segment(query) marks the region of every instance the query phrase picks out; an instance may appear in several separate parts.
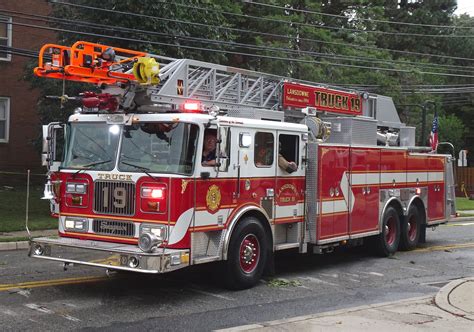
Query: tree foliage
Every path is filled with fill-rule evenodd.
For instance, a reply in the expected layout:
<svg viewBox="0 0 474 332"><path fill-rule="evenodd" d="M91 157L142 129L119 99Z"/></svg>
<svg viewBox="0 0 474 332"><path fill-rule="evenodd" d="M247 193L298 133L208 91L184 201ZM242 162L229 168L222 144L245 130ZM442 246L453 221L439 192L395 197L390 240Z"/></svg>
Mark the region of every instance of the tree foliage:
<svg viewBox="0 0 474 332"><path fill-rule="evenodd" d="M463 144L463 140L466 132L466 127L462 121L455 114L451 114L446 116L439 116L439 142L449 142L453 144L455 148L456 156Z"/></svg>
<svg viewBox="0 0 474 332"><path fill-rule="evenodd" d="M421 105L428 100L436 103L439 112L444 115L440 120L440 128L451 128L456 121L454 115L466 125L466 133L474 133L474 107L471 93L435 94L436 87L473 84L473 68L474 40L472 36L473 18L467 15L455 16L456 0L425 1L421 0L359 0L355 1L333 0L271 0L263 2L271 6L261 6L250 1L214 0L168 1L146 0L139 1L127 0L104 0L99 3L92 0L78 0L70 3L115 10L110 12L52 3L51 17L68 19L61 22L55 21L51 23L54 27L96 34L87 36L64 31L58 33L59 43L71 44L77 40L88 40L180 58L190 58L251 69L310 81L354 87L367 91L391 96L400 110L410 110L409 125L420 127L421 117L420 108L400 105ZM45 94L62 94L62 82L50 82L33 80L33 86L39 86ZM459 147L474 150L474 137L470 134L458 137L450 134L445 138L454 139ZM55 101L42 101L39 105L40 113L47 114ZM67 83L66 92L71 95L83 87ZM465 36L461 38L441 37L446 34ZM404 22L412 24L392 24L387 22ZM50 120L51 116L43 116L43 121ZM434 89L421 89L420 86L428 86ZM147 16L139 17L130 13Z"/></svg>

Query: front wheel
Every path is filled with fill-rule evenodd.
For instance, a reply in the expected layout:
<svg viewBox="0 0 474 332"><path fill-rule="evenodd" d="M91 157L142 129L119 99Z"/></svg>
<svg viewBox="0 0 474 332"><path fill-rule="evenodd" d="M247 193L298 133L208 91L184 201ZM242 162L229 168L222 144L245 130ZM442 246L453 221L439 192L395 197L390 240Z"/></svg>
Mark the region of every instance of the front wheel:
<svg viewBox="0 0 474 332"><path fill-rule="evenodd" d="M228 255L228 259L226 262L226 279L227 287L233 289L245 289L254 286L261 278L267 260L268 252L268 240L263 225L254 217L247 217L238 223L232 235L229 246Z"/></svg>
<svg viewBox="0 0 474 332"><path fill-rule="evenodd" d="M420 236L421 228L421 219L420 214L416 206L413 205L409 208L408 213L401 226L400 247L403 250L411 250L415 249L418 244Z"/></svg>
<svg viewBox="0 0 474 332"><path fill-rule="evenodd" d="M382 231L375 239L375 249L377 254L383 257L387 257L394 254L397 251L400 239L400 221L399 215L394 207L388 206L383 216Z"/></svg>

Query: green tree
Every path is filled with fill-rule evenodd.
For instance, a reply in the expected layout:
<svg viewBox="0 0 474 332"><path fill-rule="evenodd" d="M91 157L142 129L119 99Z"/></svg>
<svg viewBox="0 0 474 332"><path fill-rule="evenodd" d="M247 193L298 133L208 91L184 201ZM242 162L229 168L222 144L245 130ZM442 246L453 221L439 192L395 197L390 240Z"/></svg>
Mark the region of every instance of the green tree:
<svg viewBox="0 0 474 332"><path fill-rule="evenodd" d="M230 0L212 1L201 0L169 2L150 0L135 1L129 0L118 1L112 0L104 0L99 3L92 0L77 0L69 4L52 3L51 21L50 25L60 30L57 34L58 38L58 44L71 45L77 41L84 40L174 57L181 58L189 58L220 63L228 62L225 52L217 53L209 52L209 45L197 42L186 42L180 37L198 37L210 39L232 41L234 37L230 30L221 29L229 25L225 16L221 14L222 10L239 12L239 5ZM38 61L32 61L25 68L24 79L30 81L32 88L37 88L42 92L36 107L43 125L53 121L65 121L72 114L75 107L79 106L77 102L69 102L61 106L58 99L47 99L43 96L60 96L64 94L71 96L77 96L80 92L93 90L98 88L88 84L34 77L33 69ZM208 10L200 10L186 7L179 5L191 5L208 8ZM38 140L34 143L40 150L41 142L41 132L38 128ZM211 47L216 50L224 50L224 46L217 43ZM113 11L103 11L86 7L99 7ZM201 49L189 49L180 46L184 44ZM95 34L96 36L70 32L77 31ZM147 16L143 17L134 16L127 13L133 13ZM186 24L193 21L198 24ZM129 29L142 30L133 31ZM78 7L73 5L86 6Z"/></svg>
<svg viewBox="0 0 474 332"><path fill-rule="evenodd" d="M449 142L453 144L455 148L456 154L462 149L464 148L464 136L466 132L466 127L461 119L459 119L455 114L448 115L439 117L439 142Z"/></svg>
<svg viewBox="0 0 474 332"><path fill-rule="evenodd" d="M88 32L98 36L88 36L64 31L59 33L59 43L69 45L78 40L87 40L179 58L190 58L239 67L305 80L352 87L393 97L396 105L421 104L428 100L436 102L441 112L448 116L453 114L464 121L469 133L474 133L474 109L471 95L465 93L446 97L420 90L417 85L443 86L447 84L473 84L473 77L440 76L422 74L421 71L448 73L472 74L472 56L474 48L474 38L439 38L403 35L409 33L437 35L450 33L467 35L471 30L461 29L474 26L473 18L466 15L459 17L453 16L456 0L429 1L419 0L359 0L355 1L333 0L279 0L265 1L271 6L262 6L250 1L212 0L197 0L172 2L152 0L104 0L99 3L92 0L77 0L68 5L52 3L51 17L55 19L52 25L58 28ZM56 100L41 100L38 108L44 122L71 114L74 104L60 110ZM44 94L59 95L63 93L62 81L34 79L32 84L41 88ZM65 94L72 95L90 87L66 82ZM416 108L410 111L410 125L420 126L421 112ZM390 50L446 55L452 58L442 58L398 53ZM463 145L474 151L474 137L465 135ZM424 26L419 24L454 25L459 29ZM73 4L109 9L115 12L73 6ZM416 25L390 24L384 21L403 21ZM453 65L460 66L449 70L438 65ZM456 99L467 97L467 101L460 105ZM143 17L131 15L126 12L147 16ZM375 31L383 31L391 34L380 34Z"/></svg>

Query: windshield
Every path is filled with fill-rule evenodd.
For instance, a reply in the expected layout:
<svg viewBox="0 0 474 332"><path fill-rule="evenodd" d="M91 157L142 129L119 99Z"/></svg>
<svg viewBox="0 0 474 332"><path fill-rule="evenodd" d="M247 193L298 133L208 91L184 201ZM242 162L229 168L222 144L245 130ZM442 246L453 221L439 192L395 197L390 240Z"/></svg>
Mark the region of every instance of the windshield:
<svg viewBox="0 0 474 332"><path fill-rule="evenodd" d="M122 143L118 168L122 171L137 172L144 171L148 172L169 173L183 174L187 175L192 174L195 160L195 155L199 130L197 125L186 123L160 122L152 122L150 123L140 123L129 126L124 126L123 131Z"/></svg>
<svg viewBox="0 0 474 332"><path fill-rule="evenodd" d="M114 168L120 134L120 126L116 125L111 125L104 123L71 123L66 147L66 152L62 168L72 168L98 170L109 171Z"/></svg>

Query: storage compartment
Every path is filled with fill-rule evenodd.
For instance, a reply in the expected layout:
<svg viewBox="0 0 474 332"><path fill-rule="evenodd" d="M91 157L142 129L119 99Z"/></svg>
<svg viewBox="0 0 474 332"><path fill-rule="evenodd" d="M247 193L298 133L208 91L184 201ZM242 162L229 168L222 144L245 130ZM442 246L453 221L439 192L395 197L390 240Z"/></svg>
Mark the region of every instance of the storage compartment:
<svg viewBox="0 0 474 332"><path fill-rule="evenodd" d="M331 134L326 143L360 145L370 145L377 146L377 121L371 118L365 117L325 117L322 119L331 123Z"/></svg>

